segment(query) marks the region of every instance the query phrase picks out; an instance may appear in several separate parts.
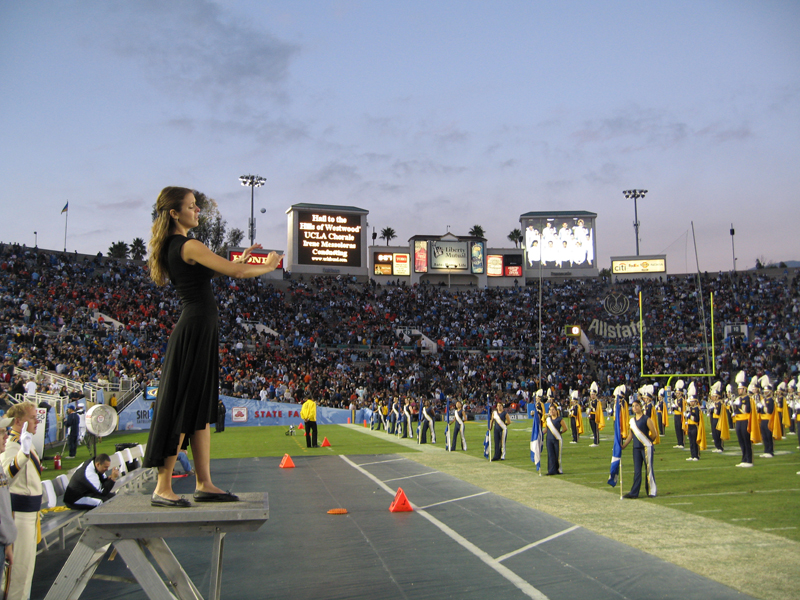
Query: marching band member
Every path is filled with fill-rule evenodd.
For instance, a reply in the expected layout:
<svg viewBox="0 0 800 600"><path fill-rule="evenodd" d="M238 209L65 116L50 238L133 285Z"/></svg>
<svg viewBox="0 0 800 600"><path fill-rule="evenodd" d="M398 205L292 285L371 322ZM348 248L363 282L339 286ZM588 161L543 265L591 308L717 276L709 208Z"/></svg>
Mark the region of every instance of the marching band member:
<svg viewBox="0 0 800 600"><path fill-rule="evenodd" d="M772 394L772 385L768 376L764 375L757 381L763 393L759 396L756 406L759 415L761 436L764 444L764 452L758 456L761 458L772 458L774 455L774 439L782 439L779 416L776 411L775 401Z"/></svg>
<svg viewBox="0 0 800 600"><path fill-rule="evenodd" d="M494 454L491 461L505 460L507 433L507 428L510 423L510 418L502 402L498 400L495 407L490 417L492 421L491 426L493 430Z"/></svg>
<svg viewBox="0 0 800 600"><path fill-rule="evenodd" d="M408 438L412 420L411 402L409 398L405 398L399 418L401 428L398 435L403 438Z"/></svg>
<svg viewBox="0 0 800 600"><path fill-rule="evenodd" d="M633 499L638 498L642 480L642 467L646 468L645 486L647 495L654 498L657 494L657 488L653 470L654 456L654 440L658 438L658 432L654 422L644 413L640 399L636 398L631 404L634 415L629 419L630 431L622 446L623 450L634 439L633 457L634 461L634 480L630 492L623 495L624 498Z"/></svg>
<svg viewBox="0 0 800 600"><path fill-rule="evenodd" d="M467 451L467 444L465 434L466 412L461 401L457 401L455 407L454 416L453 435L452 442L450 446L451 451L455 449L457 440L460 432L461 440L461 446L463 451Z"/></svg>
<svg viewBox="0 0 800 600"><path fill-rule="evenodd" d="M717 381L712 385L709 395L709 404L708 408L711 426L712 437L714 442L715 447L712 453L722 453L724 449L723 441L727 441L730 437L729 431L728 414L727 406L720 397L721 386L721 382Z"/></svg>
<svg viewBox="0 0 800 600"><path fill-rule="evenodd" d="M371 410L370 423L370 430L380 430L381 426L380 411L380 403L379 398L375 397L372 402L370 406Z"/></svg>
<svg viewBox="0 0 800 600"><path fill-rule="evenodd" d="M590 387L590 397L588 411L589 421L593 436L593 442L589 447L595 447L599 446L599 432L604 428L605 424L604 409L602 400L598 398L598 387L596 382L593 382Z"/></svg>
<svg viewBox="0 0 800 600"><path fill-rule="evenodd" d="M388 432L390 434L397 434L397 429L398 423L400 416L400 405L399 398L395 397L394 401L392 404L391 410L388 417L388 421L389 425Z"/></svg>
<svg viewBox="0 0 800 600"><path fill-rule="evenodd" d="M777 414L776 422L777 422L776 426L780 427L781 439L786 436L786 428L790 426L791 420L787 399L787 384L783 380L775 389L774 397L775 399L775 410Z"/></svg>
<svg viewBox="0 0 800 600"><path fill-rule="evenodd" d="M13 566L6 579L5 598L17 600L26 600L29 596L35 568L39 515L42 497L41 475L42 469L40 460L33 445L33 437L37 429L37 414L36 405L29 401L24 401L10 407L4 417L13 419L5 450L0 457L2 466L3 475L9 488L14 521L18 535L13 546Z"/></svg>
<svg viewBox="0 0 800 600"><path fill-rule="evenodd" d="M747 394L746 377L744 371L740 371L736 376L735 380L737 384L737 397L731 404L731 408L734 421L737 438L742 454L742 461L735 466L748 468L753 466L752 459L751 418L752 407L750 398Z"/></svg>
<svg viewBox="0 0 800 600"><path fill-rule="evenodd" d="M563 443L561 433L566 432L566 423L564 423L557 407L554 402L551 402L548 416L546 420L547 433L546 442L548 457L548 470L547 475L557 475L563 473L562 468L561 454Z"/></svg>
<svg viewBox="0 0 800 600"><path fill-rule="evenodd" d="M430 401L431 400L425 400L419 412L419 419L421 424L420 431L420 436L419 443L423 444L427 443L427 432L429 428L431 432L431 443L436 444L435 421L435 413Z"/></svg>
<svg viewBox="0 0 800 600"><path fill-rule="evenodd" d="M675 385L675 394L671 403L671 410L673 417L676 433L676 438L677 442L674 448L685 449L684 440L684 415L686 411L686 402L684 396L684 384L683 380L678 380Z"/></svg>
<svg viewBox="0 0 800 600"><path fill-rule="evenodd" d="M579 401L579 391L574 389L571 393L570 420L570 424L573 440L569 443L573 444L577 444L579 439L579 435L584 433L582 411Z"/></svg>
<svg viewBox="0 0 800 600"><path fill-rule="evenodd" d="M705 428L703 415L700 409L695 384L691 382L688 389L688 396L689 406L685 413L685 431L689 440L691 456L685 460L690 461L699 461L700 453L700 449L705 450L707 446L706 441Z"/></svg>
<svg viewBox="0 0 800 600"><path fill-rule="evenodd" d="M380 416L382 425L384 431L388 431L388 418L389 408L386 400L382 398L380 405Z"/></svg>
<svg viewBox="0 0 800 600"><path fill-rule="evenodd" d="M728 415L728 422L730 430L735 428L732 411L732 403L735 398L733 391L733 387L729 382L726 386L726 395L724 401L724 405L726 408Z"/></svg>
<svg viewBox="0 0 800 600"><path fill-rule="evenodd" d="M656 402L656 423L658 427L660 436L665 435L665 428L668 422L668 409L665 398L665 389L661 388L658 392L658 399Z"/></svg>
<svg viewBox="0 0 800 600"><path fill-rule="evenodd" d="M798 437L798 442L800 442L800 398L797 391L798 386L794 379L789 381L788 387L790 399L794 401L792 403L794 411L794 428L795 432ZM798 443L798 448L800 448L800 443ZM798 381L800 381L800 377L798 377Z"/></svg>

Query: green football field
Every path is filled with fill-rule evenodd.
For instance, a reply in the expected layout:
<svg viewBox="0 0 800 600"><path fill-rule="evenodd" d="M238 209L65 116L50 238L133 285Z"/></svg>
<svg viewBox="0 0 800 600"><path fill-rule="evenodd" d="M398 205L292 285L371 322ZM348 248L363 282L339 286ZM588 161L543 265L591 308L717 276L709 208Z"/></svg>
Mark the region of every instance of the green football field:
<svg viewBox="0 0 800 600"><path fill-rule="evenodd" d="M687 462L688 450L672 449L675 442L674 432L670 428L655 452L655 472L658 489L658 498L640 500L759 531L764 531L796 541L800 541L797 517L800 513L800 460L797 435L790 434L788 438L775 442L776 457L769 459L757 457L763 450L763 446L754 446L754 467L749 469L735 468L741 457L735 438L726 442L724 454L712 454L713 443L709 439L709 450L702 452L700 462ZM325 453L349 455L416 452L415 448L395 443L395 438L385 433L375 438L349 426L321 425L319 429L319 444L327 436L331 447L307 450L303 435L286 436L287 427L229 427L221 434L212 434L212 457L218 458L275 457ZM619 496L620 487L613 488L607 484L612 448L611 435L613 424L610 420L601 436L601 446L590 449L591 437L583 436L578 444L569 444L570 434L564 435L562 480ZM520 478L536 476L529 449L531 420L511 422L505 465L519 469ZM146 443L147 432L114 434L98 443L97 451L113 454L115 444L126 442ZM467 424L468 455L482 457L485 428L479 421ZM632 461L630 446L622 455L622 491L630 489ZM86 446L80 446L77 459L63 460L63 469L68 470L90 457ZM46 462L45 480L62 472L51 469L52 462ZM437 423L438 447L443 447L443 424ZM60 448L51 448L46 455L51 456ZM546 452L541 460L546 473Z"/></svg>

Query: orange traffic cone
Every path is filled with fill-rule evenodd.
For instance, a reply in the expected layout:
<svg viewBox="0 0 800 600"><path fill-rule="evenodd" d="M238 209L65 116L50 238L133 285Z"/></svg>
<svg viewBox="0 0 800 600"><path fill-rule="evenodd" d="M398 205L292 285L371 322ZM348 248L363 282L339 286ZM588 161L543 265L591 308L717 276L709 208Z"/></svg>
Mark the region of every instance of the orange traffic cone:
<svg viewBox="0 0 800 600"><path fill-rule="evenodd" d="M304 430L302 429L304 429L304 425L302 422L300 425L299 423L298 429Z"/></svg>
<svg viewBox="0 0 800 600"><path fill-rule="evenodd" d="M328 437L325 437L321 445L321 447L331 447L331 445L327 438Z"/></svg>
<svg viewBox="0 0 800 600"><path fill-rule="evenodd" d="M368 426L367 421L368 420L364 419L363 424L364 428L367 428Z"/></svg>
<svg viewBox="0 0 800 600"><path fill-rule="evenodd" d="M285 454L279 465L279 468L295 468L295 466L289 454Z"/></svg>
<svg viewBox="0 0 800 600"><path fill-rule="evenodd" d="M396 495L394 499L389 508L390 512L412 512L413 510L402 488L398 488Z"/></svg>
<svg viewBox="0 0 800 600"><path fill-rule="evenodd" d="M347 417L347 424L351 424L351 420L350 417Z"/></svg>

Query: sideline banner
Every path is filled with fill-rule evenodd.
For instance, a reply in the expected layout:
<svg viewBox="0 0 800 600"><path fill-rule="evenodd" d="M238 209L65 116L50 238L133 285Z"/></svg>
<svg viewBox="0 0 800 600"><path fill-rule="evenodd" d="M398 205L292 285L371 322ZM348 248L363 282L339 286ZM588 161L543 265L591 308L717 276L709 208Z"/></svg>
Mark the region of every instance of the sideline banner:
<svg viewBox="0 0 800 600"><path fill-rule="evenodd" d="M118 431L150 430L150 421L149 410L152 400L145 400L143 395L140 394L135 400L119 413L119 418Z"/></svg>
<svg viewBox="0 0 800 600"><path fill-rule="evenodd" d="M298 425L303 422L300 416L301 404L282 403L256 400L249 400L219 395L226 408L226 415L225 426L281 426ZM317 405L317 421L318 425L333 424L346 424L351 416L351 411L347 409L339 409L324 407ZM367 409L359 409L356 413L356 423L365 419L369 422L371 412Z"/></svg>
<svg viewBox="0 0 800 600"><path fill-rule="evenodd" d="M301 404L267 402L237 398L219 395L226 408L225 426L281 426L298 425L303 421L300 417ZM119 431L150 430L149 408L151 402L140 395L119 414ZM317 406L317 423L321 425L330 424L346 424L351 416L351 411L347 409L337 409ZM360 408L356 413L356 423L361 423L365 419L369 422L372 410Z"/></svg>

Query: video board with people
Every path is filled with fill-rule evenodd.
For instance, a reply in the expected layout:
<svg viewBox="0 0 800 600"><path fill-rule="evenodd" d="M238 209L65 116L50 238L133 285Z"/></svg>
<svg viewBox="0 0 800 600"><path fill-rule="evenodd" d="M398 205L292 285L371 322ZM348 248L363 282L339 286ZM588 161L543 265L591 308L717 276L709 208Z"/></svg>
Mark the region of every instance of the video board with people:
<svg viewBox="0 0 800 600"><path fill-rule="evenodd" d="M541 267L549 269L570 269L595 268L595 236L594 219L592 213L582 215L553 213L552 215L531 217L523 215L521 219L525 252L525 265L528 269Z"/></svg>

